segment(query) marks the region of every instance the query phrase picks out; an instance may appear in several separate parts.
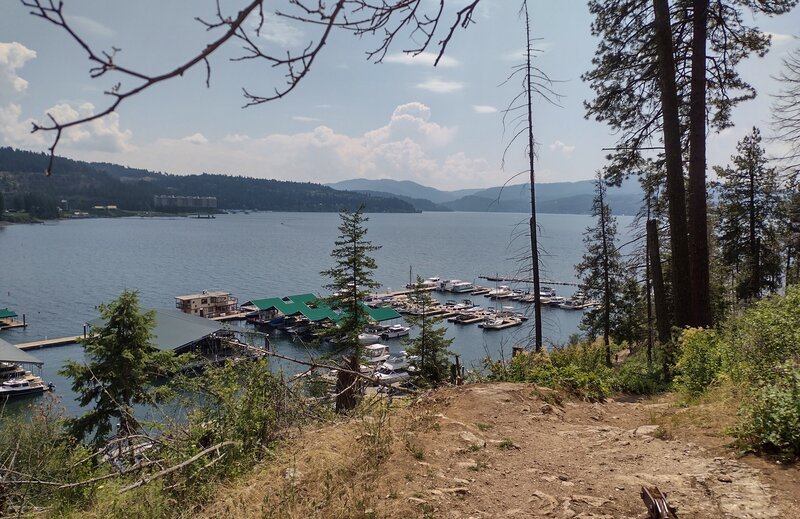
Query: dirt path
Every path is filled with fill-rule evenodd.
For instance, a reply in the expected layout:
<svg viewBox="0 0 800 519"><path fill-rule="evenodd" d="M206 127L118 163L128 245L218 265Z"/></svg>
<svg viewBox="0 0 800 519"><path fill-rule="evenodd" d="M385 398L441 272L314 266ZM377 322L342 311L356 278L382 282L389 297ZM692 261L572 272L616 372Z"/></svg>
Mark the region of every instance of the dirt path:
<svg viewBox="0 0 800 519"><path fill-rule="evenodd" d="M678 432L669 433L653 423L670 409L668 404L612 401L601 404L566 402L558 404L555 393L520 384L481 384L437 391L410 408L388 418L374 417L304 435L257 476L224 492L228 496L207 509L208 516L275 517L509 518L542 517L565 518L644 518L646 514L639 493L641 485L656 485L666 493L681 518L777 518L800 517L800 485L797 468L771 467L767 462L756 460L756 467L712 447L681 439Z"/></svg>

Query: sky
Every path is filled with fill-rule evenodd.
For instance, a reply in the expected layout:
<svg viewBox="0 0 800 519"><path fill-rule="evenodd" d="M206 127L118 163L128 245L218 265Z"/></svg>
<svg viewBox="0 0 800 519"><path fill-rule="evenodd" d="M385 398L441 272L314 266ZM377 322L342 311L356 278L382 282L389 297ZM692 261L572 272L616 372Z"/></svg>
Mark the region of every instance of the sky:
<svg viewBox="0 0 800 519"><path fill-rule="evenodd" d="M233 43L211 58L210 88L203 65L129 99L111 116L65 132L56 153L79 160L109 162L177 174L212 173L326 183L355 178L408 180L445 190L487 187L526 181L524 144L510 142L517 126L503 122L504 111L521 89L520 78L506 79L521 61L525 40L524 25L518 16L519 3L511 0L481 0L473 24L456 32L441 63L434 68L431 52L413 58L402 51L414 47L415 37L401 33L380 64L368 60L366 54L380 43L376 38L335 31L304 81L284 99L244 109L243 88L266 96L283 83L282 73L263 62L229 60L241 55L240 45ZM19 0L3 0L0 4L0 145L46 152L54 135L30 132L32 121L46 122L48 112L60 121L104 110L111 100L104 93L120 81L123 89L137 83L114 73L92 80L85 52L62 30L30 14ZM617 138L605 124L585 119L584 103L593 93L579 77L590 68L597 41L590 34L591 17L584 0L534 0L530 3L537 56L535 64L554 81L553 88L560 96L555 104L536 98L534 109L537 183L591 179L604 164L605 149L614 145ZM64 0L67 21L97 51L118 48L116 63L149 74L162 74L194 55L215 38L194 17L212 18L216 9L214 0L105 0ZM781 57L800 44L800 8L784 16L746 18L774 36L772 48L765 58L751 58L741 65L742 75L758 89L759 97L734 110L735 127L709 136L708 166L727 165L737 142L756 124L768 135L770 96L780 88L772 78L780 71ZM267 23L257 42L278 55L305 47L317 35L318 27L297 24L267 12ZM443 28L452 25L452 8L465 4L465 0L448 0ZM223 0L223 10L232 14L246 2L242 0ZM435 7L439 2L422 0L423 8ZM780 153L779 144L768 144L768 151ZM289 0L266 3L285 7Z"/></svg>

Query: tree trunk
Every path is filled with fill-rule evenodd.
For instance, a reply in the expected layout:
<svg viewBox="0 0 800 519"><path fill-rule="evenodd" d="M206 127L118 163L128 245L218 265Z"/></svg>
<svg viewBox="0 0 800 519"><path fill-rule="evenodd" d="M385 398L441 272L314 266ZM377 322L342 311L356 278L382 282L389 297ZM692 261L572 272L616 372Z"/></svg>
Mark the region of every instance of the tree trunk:
<svg viewBox="0 0 800 519"><path fill-rule="evenodd" d="M606 364L611 368L610 329L610 314L611 294L608 250L607 223L607 208L605 204L605 189L602 183L602 179L598 176L597 182L600 207L600 219L603 259L603 281L604 285L603 290L603 339L605 350Z"/></svg>
<svg viewBox="0 0 800 519"><path fill-rule="evenodd" d="M647 243L652 281L658 339L660 343L664 344L671 340L670 331L670 325L667 308L667 304L660 255L657 222L655 219L649 219L646 224L647 236Z"/></svg>
<svg viewBox="0 0 800 519"><path fill-rule="evenodd" d="M707 226L706 173L706 61L708 0L693 0L693 28L689 125L689 163L688 167L689 181L689 247L693 314L692 324L696 326L709 327L712 323L710 296L708 231Z"/></svg>
<svg viewBox="0 0 800 519"><path fill-rule="evenodd" d="M336 386L336 411L341 412L350 410L356 407L357 399L356 400L357 390L357 373L359 369L359 359L357 355L352 355L345 364L345 370L339 370L337 375Z"/></svg>
<svg viewBox="0 0 800 519"><path fill-rule="evenodd" d="M532 96L533 90L530 21L528 16L527 1L524 5L526 22L526 42L527 46L526 61L526 84L528 131L528 141L527 146L529 164L531 197L530 238L531 242L532 272L534 296L534 309L535 351L539 353L542 349L542 331L539 264L537 232L537 223L535 189L534 158L534 144L532 109Z"/></svg>
<svg viewBox="0 0 800 519"><path fill-rule="evenodd" d="M658 64L661 87L661 98L666 165L666 192L668 200L668 211L672 260L672 280L674 299L673 304L676 324L681 327L691 324L692 318L691 288L686 213L686 196L682 168L680 126L677 89L675 81L675 66L668 0L653 0L655 19L655 33L657 44Z"/></svg>

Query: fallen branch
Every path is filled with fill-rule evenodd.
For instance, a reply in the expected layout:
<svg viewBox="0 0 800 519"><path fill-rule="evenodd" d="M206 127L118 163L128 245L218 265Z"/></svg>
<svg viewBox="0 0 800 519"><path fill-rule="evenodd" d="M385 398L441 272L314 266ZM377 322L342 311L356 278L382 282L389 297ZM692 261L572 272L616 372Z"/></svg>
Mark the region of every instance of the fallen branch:
<svg viewBox="0 0 800 519"><path fill-rule="evenodd" d="M119 490L117 494L121 494L144 485L154 480L179 470L190 465L212 451L219 451L220 448L230 445L241 445L241 442L230 441L226 441L203 450L194 456L183 462L163 470L152 475L141 479L132 484L125 487Z"/></svg>

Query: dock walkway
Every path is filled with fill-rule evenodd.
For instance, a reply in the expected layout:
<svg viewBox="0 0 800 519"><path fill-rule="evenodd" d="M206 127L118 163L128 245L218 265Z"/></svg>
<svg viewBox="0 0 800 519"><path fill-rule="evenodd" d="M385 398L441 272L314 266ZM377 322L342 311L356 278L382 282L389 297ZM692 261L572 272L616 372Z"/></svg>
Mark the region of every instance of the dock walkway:
<svg viewBox="0 0 800 519"><path fill-rule="evenodd" d="M15 346L22 350L29 350L57 346L61 346L75 343L84 338L83 336L71 336L62 338L48 339L18 344Z"/></svg>

